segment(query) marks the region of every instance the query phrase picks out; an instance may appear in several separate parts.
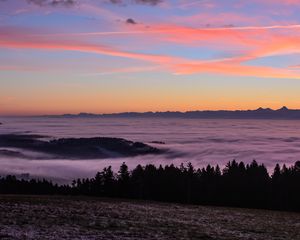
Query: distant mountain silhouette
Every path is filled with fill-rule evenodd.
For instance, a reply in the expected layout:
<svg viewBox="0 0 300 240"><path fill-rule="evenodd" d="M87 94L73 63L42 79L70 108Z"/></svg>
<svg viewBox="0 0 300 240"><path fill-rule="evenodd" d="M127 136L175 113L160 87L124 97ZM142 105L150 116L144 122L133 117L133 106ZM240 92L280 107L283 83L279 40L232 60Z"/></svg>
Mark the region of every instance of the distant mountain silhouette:
<svg viewBox="0 0 300 240"><path fill-rule="evenodd" d="M75 114L53 115L48 115L45 117L62 117L69 118L82 117L80 118L88 117L92 117L111 118L115 117L122 118L183 118L216 119L300 119L300 110L296 110L289 109L285 106L281 108L276 110L268 108L259 108L255 110L236 110L234 111L228 110L210 111L212 110L198 111L193 111L181 112L177 111L155 112L129 112L106 114L101 114L83 113Z"/></svg>

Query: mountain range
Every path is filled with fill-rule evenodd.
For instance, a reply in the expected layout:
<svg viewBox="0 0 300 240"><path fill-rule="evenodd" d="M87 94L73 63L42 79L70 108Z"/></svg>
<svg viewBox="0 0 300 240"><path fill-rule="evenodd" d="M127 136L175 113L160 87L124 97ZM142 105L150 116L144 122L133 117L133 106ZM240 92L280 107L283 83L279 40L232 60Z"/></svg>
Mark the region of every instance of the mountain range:
<svg viewBox="0 0 300 240"><path fill-rule="evenodd" d="M300 110L296 109L289 109L286 107L282 107L282 108L275 110L268 108L259 108L255 110L218 110L214 111L210 110L198 111L193 111L181 112L177 111L155 112L126 112L118 113L102 114L84 113L74 114L52 115L47 115L42 117L57 117L74 118L79 117L83 118L85 117L92 118L90 117L113 118L181 118L204 119L300 119Z"/></svg>

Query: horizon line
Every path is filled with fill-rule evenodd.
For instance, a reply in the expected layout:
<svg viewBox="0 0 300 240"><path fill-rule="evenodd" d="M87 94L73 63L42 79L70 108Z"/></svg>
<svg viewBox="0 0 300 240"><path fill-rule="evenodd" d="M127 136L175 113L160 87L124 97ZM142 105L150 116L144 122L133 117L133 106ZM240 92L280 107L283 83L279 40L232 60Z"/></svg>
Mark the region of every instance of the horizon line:
<svg viewBox="0 0 300 240"><path fill-rule="evenodd" d="M155 114L160 113L180 113L184 114L194 112L220 112L224 111L229 112L241 112L263 110L267 110L276 111L284 109L286 110L295 111L300 111L300 108L295 109L291 109L285 106L281 106L283 107L275 109L267 107L263 108L264 107L260 107L253 109L236 109L232 110L226 109L211 110L207 109L197 110L193 110L179 111L175 110L157 111L127 111L117 112L103 113L87 112L67 113L58 113L50 114L52 113L38 114L17 114L1 115L0 113L0 117L49 117L54 116L52 117L59 116L69 116L90 115L100 116L111 115L132 114L142 114L151 113Z"/></svg>

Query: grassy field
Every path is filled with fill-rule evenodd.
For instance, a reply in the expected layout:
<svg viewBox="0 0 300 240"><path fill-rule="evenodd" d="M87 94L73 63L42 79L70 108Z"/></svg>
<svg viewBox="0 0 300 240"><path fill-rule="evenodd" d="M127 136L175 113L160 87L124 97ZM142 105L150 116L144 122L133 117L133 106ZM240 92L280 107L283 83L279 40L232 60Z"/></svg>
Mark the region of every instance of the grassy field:
<svg viewBox="0 0 300 240"><path fill-rule="evenodd" d="M300 214L272 211L241 209L197 206L161 203L138 201L114 200L79 197L27 196L2 196L0 198L0 239L119 239L183 239L234 240L239 239L248 240L269 240L273 239L300 240Z"/></svg>

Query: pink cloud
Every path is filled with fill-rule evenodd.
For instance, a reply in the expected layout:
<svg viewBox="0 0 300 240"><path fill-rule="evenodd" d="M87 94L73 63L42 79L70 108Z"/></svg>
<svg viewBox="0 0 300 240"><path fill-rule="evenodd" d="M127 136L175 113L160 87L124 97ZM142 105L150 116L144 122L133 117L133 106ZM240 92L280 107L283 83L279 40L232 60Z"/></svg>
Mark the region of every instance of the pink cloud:
<svg viewBox="0 0 300 240"><path fill-rule="evenodd" d="M299 0L258 0L260 1L256 0L257 3L267 4L271 4L286 5L291 6L296 5L300 5L300 4Z"/></svg>
<svg viewBox="0 0 300 240"><path fill-rule="evenodd" d="M300 71L294 71L269 67L259 66L252 66L242 65L239 63L232 63L224 61L219 62L210 62L186 63L180 64L175 66L174 70L179 74L185 74L206 73L219 74L223 75L246 76L258 77L267 78L279 78L296 79L300 79Z"/></svg>
<svg viewBox="0 0 300 240"><path fill-rule="evenodd" d="M171 57L165 56L146 54L135 53L119 50L115 48L103 45L97 44L92 44L83 42L79 42L72 40L50 40L45 36L41 35L40 33L36 34L28 34L25 29L20 30L18 29L0 29L0 47L5 48L15 48L32 49L51 50L72 51L76 51L101 54L119 57L129 58L152 62L163 63L167 63L173 60Z"/></svg>
<svg viewBox="0 0 300 240"><path fill-rule="evenodd" d="M174 57L165 55L149 54L145 54L121 50L115 47L89 43L86 41L70 40L61 39L57 37L53 39L43 35L23 29L14 29L8 28L4 29L0 29L0 47L5 48L14 48L47 50L62 51L75 51L99 54L132 59L153 63L163 69L178 74L183 74L206 73L245 76L265 77L274 78L300 78L300 72L294 69L283 69L261 66L251 66L246 64L249 60L277 54L286 54L292 52L300 51L300 38L295 35L291 36L287 34L270 32L274 29L285 30L298 30L300 26L277 26L255 27L219 28L211 29L196 29L179 26L156 26L154 31L162 31L159 36L173 42L172 38L181 38L187 43L191 41L205 41L208 43L213 40L225 43L224 47L226 48L226 44L245 45L248 47L241 54L230 58L218 59L207 61L194 60ZM122 69L115 69L119 72L131 72L149 70L147 67L143 69L132 68Z"/></svg>

